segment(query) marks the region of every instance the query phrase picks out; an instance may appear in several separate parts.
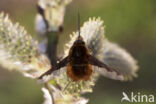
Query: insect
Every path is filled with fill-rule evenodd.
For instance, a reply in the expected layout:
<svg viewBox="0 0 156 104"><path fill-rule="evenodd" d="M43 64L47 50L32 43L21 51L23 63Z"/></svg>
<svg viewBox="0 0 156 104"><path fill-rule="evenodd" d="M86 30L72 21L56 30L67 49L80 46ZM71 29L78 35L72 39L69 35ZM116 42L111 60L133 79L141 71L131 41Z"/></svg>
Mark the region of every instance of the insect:
<svg viewBox="0 0 156 104"><path fill-rule="evenodd" d="M110 72L114 72L113 71L117 73L117 75L120 75L120 73L113 69L109 67L105 64L97 59L96 57L92 56L90 52L88 47L86 46L84 41L82 37L81 38L80 27L80 17L78 12L78 36L74 43L73 44L69 51L68 56L67 56L54 66L52 66L52 68L40 76L39 79L40 79L44 76L52 73L53 71L58 70L63 67L67 67L67 73L68 77L69 77L74 81L85 81L89 80L93 72L93 66L101 67L101 70L106 70Z"/></svg>

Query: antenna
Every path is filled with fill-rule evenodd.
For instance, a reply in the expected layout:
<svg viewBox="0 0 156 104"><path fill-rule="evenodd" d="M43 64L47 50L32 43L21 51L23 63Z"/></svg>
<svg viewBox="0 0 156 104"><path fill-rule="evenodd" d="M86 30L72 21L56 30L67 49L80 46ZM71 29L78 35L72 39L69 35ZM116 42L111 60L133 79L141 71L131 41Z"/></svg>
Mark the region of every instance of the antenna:
<svg viewBox="0 0 156 104"><path fill-rule="evenodd" d="M78 10L78 37L80 37L80 15Z"/></svg>

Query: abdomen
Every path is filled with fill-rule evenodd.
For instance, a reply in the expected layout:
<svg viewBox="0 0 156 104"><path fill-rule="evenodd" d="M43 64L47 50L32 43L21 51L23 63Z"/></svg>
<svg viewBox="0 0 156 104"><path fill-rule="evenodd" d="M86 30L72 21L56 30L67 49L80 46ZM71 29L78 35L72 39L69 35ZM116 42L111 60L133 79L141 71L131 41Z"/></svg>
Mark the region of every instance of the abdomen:
<svg viewBox="0 0 156 104"><path fill-rule="evenodd" d="M82 64L72 65L70 62L67 66L67 75L74 81L79 81L83 80L84 81L89 80L89 79L92 74L92 66L89 64Z"/></svg>

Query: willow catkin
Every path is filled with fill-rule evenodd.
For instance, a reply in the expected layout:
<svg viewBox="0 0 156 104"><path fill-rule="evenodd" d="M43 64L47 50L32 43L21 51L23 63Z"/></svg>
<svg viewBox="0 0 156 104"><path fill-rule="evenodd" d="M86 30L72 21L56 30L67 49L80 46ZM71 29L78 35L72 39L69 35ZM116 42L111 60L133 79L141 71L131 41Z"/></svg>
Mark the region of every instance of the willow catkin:
<svg viewBox="0 0 156 104"><path fill-rule="evenodd" d="M0 64L5 68L9 70L11 69L15 69L21 72L25 75L33 78L37 77L43 72L44 72L50 68L50 65L46 56L45 55L40 53L38 49L38 45L37 41L32 38L31 35L28 34L23 27L21 27L18 23L14 24L8 17L8 15L5 16L4 13L0 13Z"/></svg>

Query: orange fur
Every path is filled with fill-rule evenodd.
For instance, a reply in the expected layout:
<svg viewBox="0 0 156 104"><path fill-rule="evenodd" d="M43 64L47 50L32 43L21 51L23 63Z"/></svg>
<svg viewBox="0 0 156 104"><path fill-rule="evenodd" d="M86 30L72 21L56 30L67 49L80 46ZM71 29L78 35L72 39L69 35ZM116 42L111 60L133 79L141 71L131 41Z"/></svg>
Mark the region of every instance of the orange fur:
<svg viewBox="0 0 156 104"><path fill-rule="evenodd" d="M69 63L67 66L67 75L74 81L81 81L81 80L85 81L89 80L90 76L91 76L93 71L92 70L92 65L88 64L88 67L86 71L87 71L85 75L81 76L77 75L74 74L73 71L72 67Z"/></svg>

